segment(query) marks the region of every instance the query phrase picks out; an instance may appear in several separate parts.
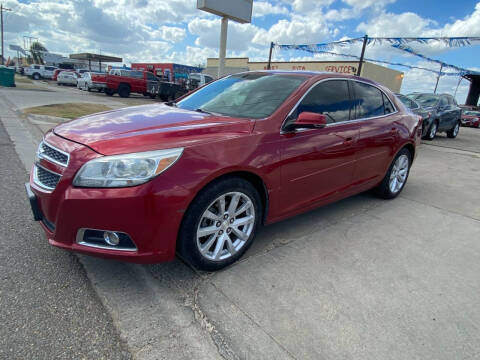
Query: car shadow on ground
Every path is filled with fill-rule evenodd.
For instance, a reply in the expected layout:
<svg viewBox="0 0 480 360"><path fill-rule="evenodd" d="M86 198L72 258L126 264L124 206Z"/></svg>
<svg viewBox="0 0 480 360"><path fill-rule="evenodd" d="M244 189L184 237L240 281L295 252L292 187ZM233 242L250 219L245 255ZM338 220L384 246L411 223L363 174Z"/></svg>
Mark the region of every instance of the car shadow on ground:
<svg viewBox="0 0 480 360"><path fill-rule="evenodd" d="M347 220L353 219L357 216L382 204L386 201L376 197L370 190L363 193L329 204L296 216L273 224L261 227L253 244L243 257L235 263L219 272L227 270L256 256L262 256L279 247L287 245L301 238L308 238L310 234L317 234L323 230ZM215 275L215 273L198 271L187 264L177 256L172 262L149 265L145 266L158 281L166 283L174 283L182 292L195 287L198 281L205 280Z"/></svg>

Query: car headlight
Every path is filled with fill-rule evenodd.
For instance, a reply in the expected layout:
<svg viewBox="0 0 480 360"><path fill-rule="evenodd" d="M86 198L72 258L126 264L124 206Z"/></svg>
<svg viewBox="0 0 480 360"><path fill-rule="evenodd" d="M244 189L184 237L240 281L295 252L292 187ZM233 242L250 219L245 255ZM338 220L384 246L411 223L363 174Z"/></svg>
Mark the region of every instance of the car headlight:
<svg viewBox="0 0 480 360"><path fill-rule="evenodd" d="M75 177L73 183L74 186L83 187L99 187L103 188L110 187L126 187L139 185L149 181L170 167L179 159L183 152L183 148L171 149L119 155L111 156L106 156L94 159L84 164Z"/></svg>

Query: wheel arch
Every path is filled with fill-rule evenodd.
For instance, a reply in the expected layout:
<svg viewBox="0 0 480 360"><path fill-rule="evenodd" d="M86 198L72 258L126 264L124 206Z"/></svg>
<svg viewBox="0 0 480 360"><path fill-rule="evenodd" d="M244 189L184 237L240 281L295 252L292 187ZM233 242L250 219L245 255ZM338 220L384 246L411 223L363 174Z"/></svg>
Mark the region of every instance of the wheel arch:
<svg viewBox="0 0 480 360"><path fill-rule="evenodd" d="M257 174L251 171L245 170L233 170L220 174L210 179L203 184L196 194L189 203L183 215L185 215L198 196L201 191L216 182L223 181L221 180L234 177L239 178L247 181L251 183L258 192L260 196L262 203L263 208L262 221L263 225L266 221L267 217L269 208L269 197L267 187L263 179Z"/></svg>

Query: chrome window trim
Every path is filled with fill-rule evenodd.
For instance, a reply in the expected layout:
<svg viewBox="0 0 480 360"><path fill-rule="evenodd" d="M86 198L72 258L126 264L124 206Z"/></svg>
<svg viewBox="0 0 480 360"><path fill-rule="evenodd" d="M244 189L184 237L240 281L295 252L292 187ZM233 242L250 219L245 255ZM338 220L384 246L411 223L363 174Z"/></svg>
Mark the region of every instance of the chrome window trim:
<svg viewBox="0 0 480 360"><path fill-rule="evenodd" d="M108 250L115 250L127 252L137 252L138 250L136 245L134 241L130 235L124 232L108 230L95 229L91 228L80 228L77 232L76 239L76 243L83 246L101 249ZM105 231L109 231L117 233L122 233L128 236L134 245L135 249L110 246L104 245L106 246L93 244L84 241L83 238L84 234L86 230L91 230L105 232Z"/></svg>
<svg viewBox="0 0 480 360"><path fill-rule="evenodd" d="M63 167L68 167L70 157L69 153L67 153L57 148L46 141L42 140L39 145L37 149L37 155L38 157L46 160L56 164ZM45 144L49 147L57 151L66 156L67 156L67 160L66 164L60 162L46 155L43 155L43 151L42 153L41 150L43 144Z"/></svg>
<svg viewBox="0 0 480 360"><path fill-rule="evenodd" d="M42 166L37 163L35 163L34 165L33 178L34 184L42 188L47 190L52 191L56 188L54 187L50 187L43 184L39 181L37 173L37 169L40 168L52 174L59 176L59 182L62 176L62 175L50 170L49 170Z"/></svg>
<svg viewBox="0 0 480 360"><path fill-rule="evenodd" d="M340 124L349 123L354 123L366 120L381 118L393 115L399 112L395 104L387 94L380 88L376 85L368 82L356 79L340 77L336 77L334 78L328 78L320 80L314 83L304 94L297 102L292 108L285 118L282 124L280 131L281 134L288 133L293 133L291 132L287 132L283 130L286 122L292 113L296 110L298 106L314 87L321 83L328 81L354 81L366 84L374 87L380 91L391 103L395 111L391 113L372 117L343 121L328 124L324 127L328 127L335 126ZM309 130L317 130L315 129L300 129L292 132L303 132Z"/></svg>

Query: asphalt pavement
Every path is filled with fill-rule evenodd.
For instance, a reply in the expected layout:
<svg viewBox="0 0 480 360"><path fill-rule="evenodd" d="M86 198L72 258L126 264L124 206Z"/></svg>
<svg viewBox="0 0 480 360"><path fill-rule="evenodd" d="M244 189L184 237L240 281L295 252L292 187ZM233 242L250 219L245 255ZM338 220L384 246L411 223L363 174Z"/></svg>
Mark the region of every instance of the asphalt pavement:
<svg viewBox="0 0 480 360"><path fill-rule="evenodd" d="M15 151L14 147L3 126L0 122L0 302L0 359L130 359L131 357L115 328L112 319L99 300L88 279L84 269L75 255L54 248L49 245L38 223L34 222L25 196L24 183L29 180L27 174Z"/></svg>

